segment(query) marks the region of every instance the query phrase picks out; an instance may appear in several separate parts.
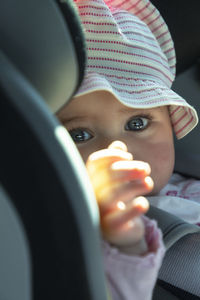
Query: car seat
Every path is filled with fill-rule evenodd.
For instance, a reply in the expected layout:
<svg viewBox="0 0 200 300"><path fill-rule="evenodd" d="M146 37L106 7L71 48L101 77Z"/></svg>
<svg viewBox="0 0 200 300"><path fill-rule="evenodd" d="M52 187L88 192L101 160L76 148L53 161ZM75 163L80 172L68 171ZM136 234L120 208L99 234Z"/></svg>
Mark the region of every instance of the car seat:
<svg viewBox="0 0 200 300"><path fill-rule="evenodd" d="M0 1L0 136L1 140L0 155L0 239L1 243L0 252L0 299L11 300L70 299L102 300L107 299L107 293L102 266L100 245L98 212L90 184L81 159L69 135L52 114L69 100L78 87L83 77L86 58L83 33L72 1L37 0L33 1L17 0Z"/></svg>
<svg viewBox="0 0 200 300"><path fill-rule="evenodd" d="M176 68L177 72L177 75L182 74L190 68L198 63L200 55L200 39L198 38L199 34L199 18L200 2L195 0L190 0L190 3L186 0L178 1L180 0L164 0L166 1L158 0L150 0L158 9L165 20L168 26L173 39L176 53L177 60L177 64Z"/></svg>

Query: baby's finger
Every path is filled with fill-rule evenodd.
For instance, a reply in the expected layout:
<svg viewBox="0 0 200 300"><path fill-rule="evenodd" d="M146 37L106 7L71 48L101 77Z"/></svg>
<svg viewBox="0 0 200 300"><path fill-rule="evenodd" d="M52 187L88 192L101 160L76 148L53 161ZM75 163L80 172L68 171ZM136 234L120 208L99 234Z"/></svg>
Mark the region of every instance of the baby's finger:
<svg viewBox="0 0 200 300"><path fill-rule="evenodd" d="M107 148L109 149L103 149L92 153L89 157L91 161L95 161L101 159L103 159L107 157L109 158L114 157L112 158L117 158L117 160L121 159L128 160L132 160L133 158L132 154L128 152L126 152L120 149L111 149Z"/></svg>
<svg viewBox="0 0 200 300"><path fill-rule="evenodd" d="M96 169L95 175L94 177L91 173L90 175L94 188L98 190L104 189L107 185L111 185L116 182L117 183L121 184L126 181L130 181L143 179L149 175L151 171L149 164L139 161L118 161L116 162L115 162L109 167L107 169L103 168Z"/></svg>
<svg viewBox="0 0 200 300"><path fill-rule="evenodd" d="M127 180L141 179L149 175L150 175L151 171L150 165L147 163L141 161L137 161L133 160L134 161L120 161L114 162L111 166L112 176L112 180L118 180L122 181Z"/></svg>
<svg viewBox="0 0 200 300"><path fill-rule="evenodd" d="M104 149L93 153L89 156L87 161L86 164L86 165L88 169L91 174L103 168L107 168L113 163L120 160L126 160L131 161L133 158L132 154L121 150L119 149Z"/></svg>
<svg viewBox="0 0 200 300"><path fill-rule="evenodd" d="M121 184L117 183L119 184L114 183L110 185L108 185L98 191L98 200L100 211L102 215L102 216L116 210L116 206L118 202L122 202L126 203L130 202L138 196L144 195L150 192L153 188L153 180L148 176L144 178L145 179L135 181L127 182Z"/></svg>
<svg viewBox="0 0 200 300"><path fill-rule="evenodd" d="M130 204L126 205L122 202L118 202L118 210L114 211L114 212L107 215L101 219L103 229L108 232L113 233L118 230L128 222L132 220L137 217L141 216L142 214L146 213L149 208L149 204L146 198L140 196L140 197L135 198Z"/></svg>
<svg viewBox="0 0 200 300"><path fill-rule="evenodd" d="M112 142L108 147L108 149L118 149L122 150L126 152L128 152L128 148L127 148L126 144L121 141L115 140L117 141Z"/></svg>

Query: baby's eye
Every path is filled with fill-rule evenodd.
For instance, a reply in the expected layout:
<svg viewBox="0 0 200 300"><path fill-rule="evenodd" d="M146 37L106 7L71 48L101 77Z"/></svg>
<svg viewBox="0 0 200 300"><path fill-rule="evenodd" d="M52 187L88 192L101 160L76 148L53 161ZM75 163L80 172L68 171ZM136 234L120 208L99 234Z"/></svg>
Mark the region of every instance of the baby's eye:
<svg viewBox="0 0 200 300"><path fill-rule="evenodd" d="M79 143L84 142L89 140L93 137L92 134L90 134L87 130L78 128L76 129L69 130L69 132L72 138L75 143Z"/></svg>
<svg viewBox="0 0 200 300"><path fill-rule="evenodd" d="M149 120L150 121L148 117L136 116L137 117L133 117L126 123L125 128L125 130L136 131L144 130L149 124Z"/></svg>

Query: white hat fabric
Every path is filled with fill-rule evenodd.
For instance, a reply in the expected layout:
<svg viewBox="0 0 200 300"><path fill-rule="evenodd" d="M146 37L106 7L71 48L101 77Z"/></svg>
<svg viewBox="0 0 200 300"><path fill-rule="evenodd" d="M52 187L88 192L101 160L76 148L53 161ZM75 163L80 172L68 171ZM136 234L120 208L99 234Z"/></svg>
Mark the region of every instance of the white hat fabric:
<svg viewBox="0 0 200 300"><path fill-rule="evenodd" d="M182 138L194 128L198 122L198 118L195 109L188 104L184 99L171 90L171 86L175 76L175 68L176 60L173 42L167 26L157 9L152 4L149 0L74 0L78 8L80 17L84 28L86 38L88 58L86 72L83 82L75 97L95 91L102 90L111 92L120 102L129 107L138 108L151 108L165 105L169 106L169 111L174 131L178 139Z"/></svg>

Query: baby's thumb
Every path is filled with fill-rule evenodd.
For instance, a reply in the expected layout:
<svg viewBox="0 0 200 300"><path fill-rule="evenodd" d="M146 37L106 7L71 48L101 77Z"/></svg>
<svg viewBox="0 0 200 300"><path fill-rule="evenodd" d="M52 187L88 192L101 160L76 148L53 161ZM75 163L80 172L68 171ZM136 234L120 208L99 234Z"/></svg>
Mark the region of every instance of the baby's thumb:
<svg viewBox="0 0 200 300"><path fill-rule="evenodd" d="M127 148L126 144L121 141L115 141L111 143L108 147L110 149L118 149L123 151L128 152L128 148Z"/></svg>

